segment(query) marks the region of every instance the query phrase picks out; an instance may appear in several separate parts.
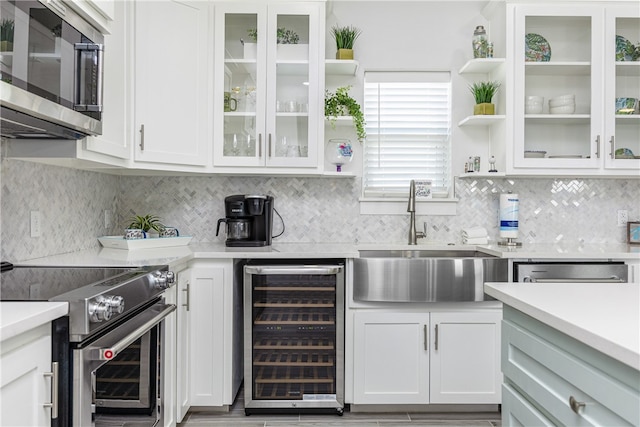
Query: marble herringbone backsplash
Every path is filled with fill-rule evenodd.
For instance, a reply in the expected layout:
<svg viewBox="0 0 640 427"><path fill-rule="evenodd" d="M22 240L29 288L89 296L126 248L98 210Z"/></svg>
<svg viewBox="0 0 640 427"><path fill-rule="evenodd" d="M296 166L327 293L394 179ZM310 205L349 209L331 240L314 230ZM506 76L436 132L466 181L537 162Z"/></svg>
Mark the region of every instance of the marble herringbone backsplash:
<svg viewBox="0 0 640 427"><path fill-rule="evenodd" d="M99 246L96 236L119 234L133 214L153 213L161 217L166 225L178 227L183 235L193 235L196 242L224 242L223 233L216 238L216 223L224 214L223 201L225 196L233 194L272 194L275 198L275 206L286 226L278 242L403 242L407 235L409 215L359 215L360 180L354 179L318 178L190 176L150 177L120 177L3 158L1 169L2 180L1 211L2 259L21 260L68 252ZM456 216L418 215L419 230L423 221L427 222L430 240L461 242L460 233L464 227L485 226L493 240L498 238L498 193L512 191L520 196L520 240L524 242L570 242L574 243L625 242L626 228L616 226L617 209L627 209L631 220L640 220L640 180L550 178L538 179L457 179L456 190L459 199ZM43 234L39 239L29 237L29 214L30 210L40 210L42 217ZM104 228L104 210L113 212L113 227ZM274 235L283 230L278 216L274 220Z"/></svg>

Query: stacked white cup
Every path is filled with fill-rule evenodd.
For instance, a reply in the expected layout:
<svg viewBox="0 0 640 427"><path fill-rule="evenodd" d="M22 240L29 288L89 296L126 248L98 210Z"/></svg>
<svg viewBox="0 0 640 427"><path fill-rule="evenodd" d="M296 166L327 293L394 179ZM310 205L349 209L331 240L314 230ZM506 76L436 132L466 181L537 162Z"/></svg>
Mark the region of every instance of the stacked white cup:
<svg viewBox="0 0 640 427"><path fill-rule="evenodd" d="M570 94L568 95L564 95L552 98L549 101L549 110L550 114L573 114L575 111L575 94Z"/></svg>
<svg viewBox="0 0 640 427"><path fill-rule="evenodd" d="M542 113L544 100L544 97L540 96L527 96L525 104L525 114L538 114Z"/></svg>

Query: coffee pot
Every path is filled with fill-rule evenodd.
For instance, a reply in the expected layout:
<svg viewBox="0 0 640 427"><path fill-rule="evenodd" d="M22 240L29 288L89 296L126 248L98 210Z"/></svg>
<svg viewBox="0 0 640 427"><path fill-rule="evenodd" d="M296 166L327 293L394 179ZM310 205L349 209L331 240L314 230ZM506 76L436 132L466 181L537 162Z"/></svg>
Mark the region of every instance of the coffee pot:
<svg viewBox="0 0 640 427"><path fill-rule="evenodd" d="M271 245L272 238L273 214L273 204L274 200L272 196L264 195L233 195L225 197L225 213L226 217L218 220L217 225L216 236L219 235L220 227L222 223L226 223L226 228L227 238L225 242L226 246L233 247L258 247Z"/></svg>

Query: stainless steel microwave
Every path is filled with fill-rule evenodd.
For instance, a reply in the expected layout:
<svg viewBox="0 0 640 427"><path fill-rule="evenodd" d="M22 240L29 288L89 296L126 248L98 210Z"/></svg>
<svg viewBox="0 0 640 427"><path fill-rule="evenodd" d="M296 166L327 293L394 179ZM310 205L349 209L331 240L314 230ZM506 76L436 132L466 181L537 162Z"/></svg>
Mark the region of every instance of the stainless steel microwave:
<svg viewBox="0 0 640 427"><path fill-rule="evenodd" d="M52 139L79 139L89 135L98 135L102 133L103 51L104 36L61 0L0 0L0 60L1 64L0 75L1 135L7 138Z"/></svg>

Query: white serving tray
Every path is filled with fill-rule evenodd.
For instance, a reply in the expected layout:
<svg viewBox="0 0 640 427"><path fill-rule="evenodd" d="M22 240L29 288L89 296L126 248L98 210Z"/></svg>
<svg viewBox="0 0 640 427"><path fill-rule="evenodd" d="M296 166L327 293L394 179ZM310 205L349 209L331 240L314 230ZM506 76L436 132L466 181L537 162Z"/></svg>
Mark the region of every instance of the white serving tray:
<svg viewBox="0 0 640 427"><path fill-rule="evenodd" d="M128 240L121 236L105 236L97 238L103 247L110 248L130 250L137 249L154 248L178 246L183 246L188 245L193 236L165 237L167 238L156 238L134 239Z"/></svg>

